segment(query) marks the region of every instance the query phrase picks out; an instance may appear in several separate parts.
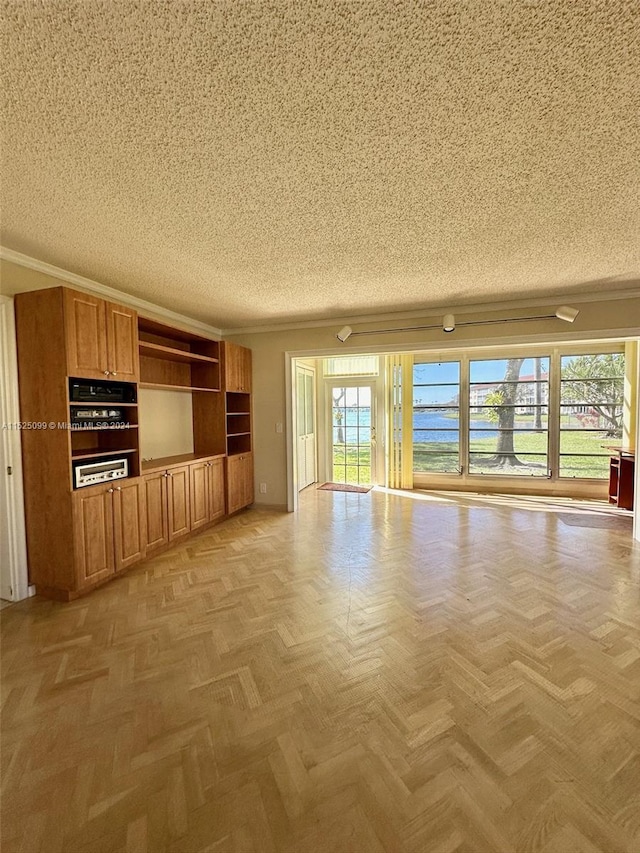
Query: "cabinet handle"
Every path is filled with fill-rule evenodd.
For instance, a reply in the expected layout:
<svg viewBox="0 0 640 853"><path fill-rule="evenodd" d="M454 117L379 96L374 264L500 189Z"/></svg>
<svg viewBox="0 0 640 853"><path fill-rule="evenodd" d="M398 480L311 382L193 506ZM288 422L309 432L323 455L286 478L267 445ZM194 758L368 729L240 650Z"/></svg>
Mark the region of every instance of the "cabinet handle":
<svg viewBox="0 0 640 853"><path fill-rule="evenodd" d="M119 492L121 492L122 491L122 487L116 487L116 491Z"/></svg>
<svg viewBox="0 0 640 853"><path fill-rule="evenodd" d="M105 369L104 374L105 376L109 376L110 375L110 371L106 370Z"/></svg>
<svg viewBox="0 0 640 853"><path fill-rule="evenodd" d="M117 372L115 371L113 371L112 374L113 376L117 376Z"/></svg>
<svg viewBox="0 0 640 853"><path fill-rule="evenodd" d="M107 491L107 493L112 493L114 492L114 488L109 488Z"/></svg>
<svg viewBox="0 0 640 853"><path fill-rule="evenodd" d="M168 478L169 474L168 472L165 472L163 475L164 478Z"/></svg>

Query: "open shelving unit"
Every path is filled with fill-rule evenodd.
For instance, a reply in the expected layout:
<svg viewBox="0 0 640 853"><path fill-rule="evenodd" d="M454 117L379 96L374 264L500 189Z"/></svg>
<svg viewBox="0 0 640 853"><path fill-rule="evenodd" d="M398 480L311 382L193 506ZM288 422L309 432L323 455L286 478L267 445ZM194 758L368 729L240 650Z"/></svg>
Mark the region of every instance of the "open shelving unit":
<svg viewBox="0 0 640 853"><path fill-rule="evenodd" d="M223 394L221 390L221 345L219 341L213 340L145 318L138 317L138 328L140 364L140 388L148 390L186 393L191 395L194 459L225 453L224 416Z"/></svg>
<svg viewBox="0 0 640 853"><path fill-rule="evenodd" d="M251 421L251 394L247 392L236 392L226 391L226 436L227 454L230 456L241 453L247 453L251 451L251 434L252 430Z"/></svg>
<svg viewBox="0 0 640 853"><path fill-rule="evenodd" d="M220 391L220 375L219 342L215 341L144 318L139 318L138 324L140 363L140 385L144 388L165 388L171 390L198 391Z"/></svg>

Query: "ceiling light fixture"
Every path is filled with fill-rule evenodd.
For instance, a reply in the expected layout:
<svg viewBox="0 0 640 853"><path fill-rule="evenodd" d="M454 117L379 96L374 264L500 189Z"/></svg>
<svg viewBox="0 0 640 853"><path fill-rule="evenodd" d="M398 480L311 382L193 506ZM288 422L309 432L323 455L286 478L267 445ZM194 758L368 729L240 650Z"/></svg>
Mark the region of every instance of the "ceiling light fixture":
<svg viewBox="0 0 640 853"><path fill-rule="evenodd" d="M556 317L567 322L573 323L575 320L580 310L574 308L570 306L561 306L556 310L555 315Z"/></svg>
<svg viewBox="0 0 640 853"><path fill-rule="evenodd" d="M355 331L349 326L345 326L338 332L336 337L343 343L350 337L355 336L384 334L440 329L446 333L452 332L459 326L474 326L553 319L560 319L570 323L574 322L580 310L569 306L561 306L552 314L538 315L532 316L514 317L464 321L456 323L454 314L444 314L442 324L437 324L381 329Z"/></svg>

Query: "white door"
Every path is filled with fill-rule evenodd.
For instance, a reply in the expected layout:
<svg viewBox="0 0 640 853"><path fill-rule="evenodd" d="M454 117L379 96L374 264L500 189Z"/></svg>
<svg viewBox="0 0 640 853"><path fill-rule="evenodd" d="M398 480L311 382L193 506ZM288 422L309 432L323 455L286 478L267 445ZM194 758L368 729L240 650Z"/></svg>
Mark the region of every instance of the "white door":
<svg viewBox="0 0 640 853"><path fill-rule="evenodd" d="M375 476L376 446L376 409L375 384L371 382L361 382L355 383L336 382L331 384L331 428L329 432L331 445L330 452L332 482L354 485L370 485L376 482Z"/></svg>
<svg viewBox="0 0 640 853"><path fill-rule="evenodd" d="M20 431L9 425L19 423L18 389L13 302L10 298L2 296L0 302L0 416L4 428L0 429L0 598L15 601L28 596L28 589L22 475Z"/></svg>
<svg viewBox="0 0 640 853"><path fill-rule="evenodd" d="M298 490L305 488L316 481L316 457L315 410L315 370L297 365L296 371L297 429L297 462Z"/></svg>

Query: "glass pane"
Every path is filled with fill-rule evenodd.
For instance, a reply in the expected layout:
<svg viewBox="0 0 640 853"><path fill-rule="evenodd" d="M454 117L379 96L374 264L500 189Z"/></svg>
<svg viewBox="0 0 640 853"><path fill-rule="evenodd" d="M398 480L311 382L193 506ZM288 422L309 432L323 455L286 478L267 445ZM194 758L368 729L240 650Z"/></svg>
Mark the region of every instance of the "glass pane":
<svg viewBox="0 0 640 853"><path fill-rule="evenodd" d="M305 388L304 381L304 375L298 371L297 378L296 404L297 424L297 432L298 436L306 435L305 424L305 415L304 392Z"/></svg>
<svg viewBox="0 0 640 853"><path fill-rule="evenodd" d="M458 429L459 425L459 410L451 408L435 409L426 409L418 407L414 407L413 418L413 426L414 430L420 429L425 430L434 429Z"/></svg>
<svg viewBox="0 0 640 853"><path fill-rule="evenodd" d="M414 363L413 378L414 385L421 384L452 384L457 386L459 384L460 368L460 362L433 363Z"/></svg>
<svg viewBox="0 0 640 853"><path fill-rule="evenodd" d="M470 473L479 474L488 474L498 476L537 476L546 477L548 473L547 458L545 454L508 454L503 457L503 464L497 464L494 455L470 453Z"/></svg>
<svg viewBox="0 0 640 853"><path fill-rule="evenodd" d="M564 455L560 457L560 477L578 477L589 478L608 479L609 475L609 456L603 457L595 457L572 455Z"/></svg>
<svg viewBox="0 0 640 853"><path fill-rule="evenodd" d="M314 387L313 376L310 374L305 374L305 425L307 433L311 434L314 430Z"/></svg>
<svg viewBox="0 0 640 853"><path fill-rule="evenodd" d="M328 358L324 360L324 376L374 376L379 374L379 360L378 356L347 356L343 357Z"/></svg>
<svg viewBox="0 0 640 853"><path fill-rule="evenodd" d="M452 452L457 451L459 443L459 432L456 430L414 430L414 451L419 450L441 451Z"/></svg>
<svg viewBox="0 0 640 853"><path fill-rule="evenodd" d="M413 466L414 472L459 473L459 457L457 451L453 453L424 451L419 449L414 449L414 461Z"/></svg>
<svg viewBox="0 0 640 853"><path fill-rule="evenodd" d="M560 435L560 454L568 454L583 455L583 454L604 456L608 458L610 454L608 448L621 442L605 438L601 433L581 430L563 430Z"/></svg>
<svg viewBox="0 0 640 853"><path fill-rule="evenodd" d="M619 443L622 437L622 407L624 391L624 353L593 354L561 357L561 409L560 430L582 431L599 431L601 439L614 444ZM571 452L580 453L582 447L576 446Z"/></svg>
<svg viewBox="0 0 640 853"><path fill-rule="evenodd" d="M549 356L531 358L524 358L520 357L486 360L475 360L470 362L470 382L494 385L508 380L516 382L529 383L537 381L547 382L549 371Z"/></svg>
<svg viewBox="0 0 640 853"><path fill-rule="evenodd" d="M456 361L442 363L422 362L414 364L413 379L413 431L414 471L452 472L459 473L459 401L460 362Z"/></svg>
<svg viewBox="0 0 640 853"><path fill-rule="evenodd" d="M560 411L560 430L598 430L609 437L616 437L620 432L618 427L622 422L622 406L605 406L599 407L574 405L570 406L562 405Z"/></svg>
<svg viewBox="0 0 640 853"><path fill-rule="evenodd" d="M511 406L499 408L503 410L506 409L511 411L502 411L503 422L511 417L511 412L513 413L513 429L538 430L546 431L548 427L548 406ZM501 412L492 407L475 407L470 416L470 429L478 429L495 430L499 428Z"/></svg>
<svg viewBox="0 0 640 853"><path fill-rule="evenodd" d="M625 358L623 352L613 352L602 354L589 354L565 356L561 357L561 380L577 380L611 378L623 379L625 368Z"/></svg>
<svg viewBox="0 0 640 853"><path fill-rule="evenodd" d="M372 391L371 387L349 386L346 385L332 389L334 405L332 410L333 420L333 481L355 484L371 483L371 409Z"/></svg>
<svg viewBox="0 0 640 853"><path fill-rule="evenodd" d="M542 432L511 430L476 430L470 431L470 451L477 453L490 453L499 455L510 454L547 453L548 436L546 432Z"/></svg>

